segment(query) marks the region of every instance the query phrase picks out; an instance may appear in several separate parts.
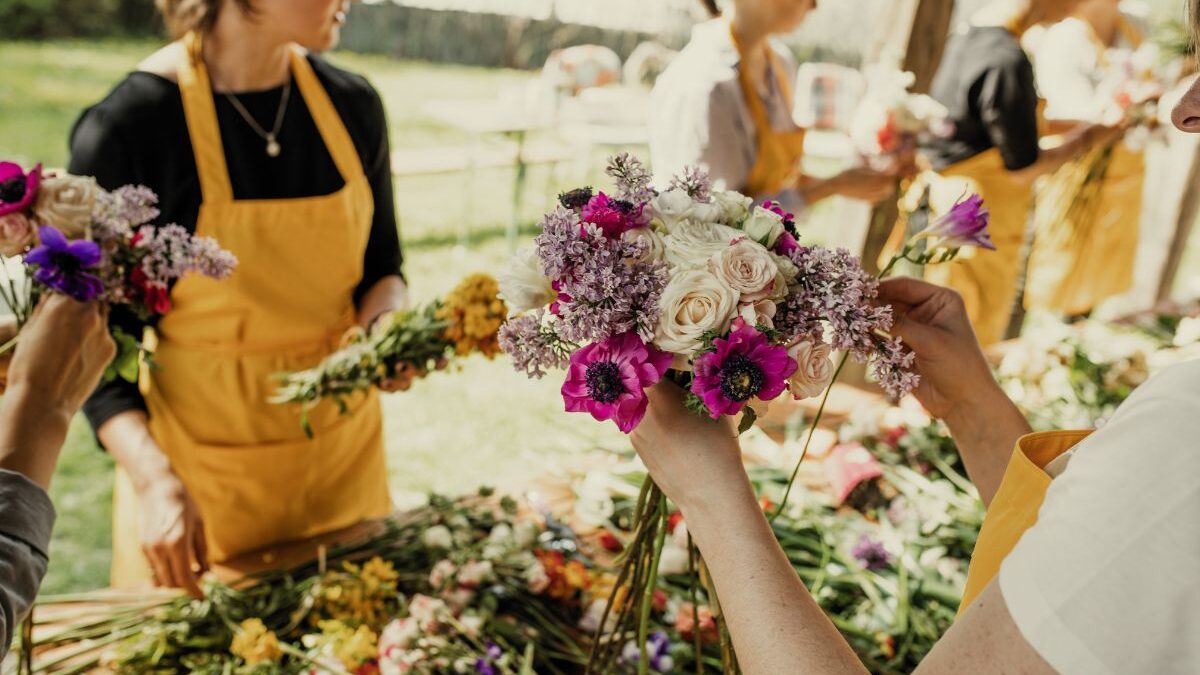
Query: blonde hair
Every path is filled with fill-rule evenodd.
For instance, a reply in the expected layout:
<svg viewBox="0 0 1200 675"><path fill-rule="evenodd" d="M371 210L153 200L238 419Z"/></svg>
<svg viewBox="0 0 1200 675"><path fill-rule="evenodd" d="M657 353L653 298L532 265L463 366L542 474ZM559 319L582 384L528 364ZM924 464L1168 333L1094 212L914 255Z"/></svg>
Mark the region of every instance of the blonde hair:
<svg viewBox="0 0 1200 675"><path fill-rule="evenodd" d="M155 4L161 14L172 37L178 38L192 31L202 34L210 32L214 26L223 0L155 0ZM255 13L250 0L232 0L238 9L248 14Z"/></svg>

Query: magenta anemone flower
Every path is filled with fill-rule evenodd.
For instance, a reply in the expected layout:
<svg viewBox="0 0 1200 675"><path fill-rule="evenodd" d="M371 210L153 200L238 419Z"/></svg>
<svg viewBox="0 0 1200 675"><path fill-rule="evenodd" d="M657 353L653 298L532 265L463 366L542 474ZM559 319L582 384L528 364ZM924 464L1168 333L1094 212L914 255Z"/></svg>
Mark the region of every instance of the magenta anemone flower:
<svg viewBox="0 0 1200 675"><path fill-rule="evenodd" d="M648 346L634 333L628 332L586 346L571 354L567 377L561 389L567 412L588 412L598 421L613 420L622 432L629 433L642 421L648 405L645 389L657 383L667 371L672 361L672 355Z"/></svg>
<svg viewBox="0 0 1200 675"><path fill-rule="evenodd" d="M772 345L765 335L739 318L734 321L732 331L727 338L713 340L714 350L704 354L695 362L692 390L705 404L713 418L739 413L748 400L756 398L766 401L774 399L784 391L787 380L799 366L789 356L785 347Z"/></svg>
<svg viewBox="0 0 1200 675"><path fill-rule="evenodd" d="M934 240L932 248L955 249L967 246L973 246L995 251L995 247L988 233L989 213L984 206L982 197L978 194L972 194L967 197L959 200L948 213L939 218L928 228L919 234L917 238L930 238Z"/></svg>
<svg viewBox="0 0 1200 675"><path fill-rule="evenodd" d="M101 249L95 242L85 240L69 241L59 230L46 226L38 229L41 244L25 255L25 263L37 266L34 277L37 282L81 302L89 301L99 295L103 289L102 281L96 276L84 271L97 265L101 258Z"/></svg>
<svg viewBox="0 0 1200 675"><path fill-rule="evenodd" d="M777 240L774 247L774 252L779 255L789 257L799 249L799 244L796 238L789 231L784 231Z"/></svg>
<svg viewBox="0 0 1200 675"><path fill-rule="evenodd" d="M606 237L611 239L620 237L622 233L643 225L642 218L642 207L627 201L614 199L604 193L600 192L589 200L582 210L580 216L581 222L592 224L600 227Z"/></svg>
<svg viewBox="0 0 1200 675"><path fill-rule="evenodd" d="M31 204L36 195L41 176L41 164L36 165L33 170L27 173L17 164L10 162L0 162L0 216L23 210Z"/></svg>

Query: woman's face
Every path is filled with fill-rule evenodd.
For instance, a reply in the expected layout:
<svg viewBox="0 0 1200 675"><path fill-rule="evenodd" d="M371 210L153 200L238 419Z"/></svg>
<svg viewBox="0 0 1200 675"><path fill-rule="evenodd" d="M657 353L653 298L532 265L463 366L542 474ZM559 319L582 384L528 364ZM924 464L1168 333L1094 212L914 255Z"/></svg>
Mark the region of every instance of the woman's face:
<svg viewBox="0 0 1200 675"><path fill-rule="evenodd" d="M1196 78L1172 111L1172 121L1179 130L1189 133L1200 133L1200 78ZM1190 0L1189 9L1191 14L1193 43L1197 41L1197 36L1200 36L1200 1ZM1198 58L1194 51L1193 58Z"/></svg>
<svg viewBox="0 0 1200 675"><path fill-rule="evenodd" d="M336 46L339 40L341 27L344 23L350 8L350 0L251 0L255 13L252 19L256 27L282 42L295 42L310 50L318 52L329 50Z"/></svg>

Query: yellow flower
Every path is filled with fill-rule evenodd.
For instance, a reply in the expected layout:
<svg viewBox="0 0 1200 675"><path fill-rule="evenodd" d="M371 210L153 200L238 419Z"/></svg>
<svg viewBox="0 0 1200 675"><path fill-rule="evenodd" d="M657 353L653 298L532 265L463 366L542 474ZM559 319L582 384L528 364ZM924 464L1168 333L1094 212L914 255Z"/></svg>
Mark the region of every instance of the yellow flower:
<svg viewBox="0 0 1200 675"><path fill-rule="evenodd" d="M436 316L450 323L445 336L454 346L456 355L464 356L478 351L491 359L499 352L497 333L507 317L507 309L503 301L498 298L499 286L495 279L485 274L474 274L464 278L446 298Z"/></svg>
<svg viewBox="0 0 1200 675"><path fill-rule="evenodd" d="M318 586L315 609L310 619L312 625L318 625L322 620L331 619L378 628L387 622L391 610L398 601L397 581L399 576L392 564L378 557L374 557L361 566L347 562L343 563L342 569L327 572Z"/></svg>
<svg viewBox="0 0 1200 675"><path fill-rule="evenodd" d="M326 643L330 645L333 655L340 660L347 669L353 670L377 656L377 634L365 625L360 625L357 629L353 629L341 621L322 621L319 625Z"/></svg>
<svg viewBox="0 0 1200 675"><path fill-rule="evenodd" d="M234 635L229 651L249 664L266 663L273 663L278 661L282 655L282 651L275 633L267 629L261 619L254 618L243 621L240 625L238 632Z"/></svg>

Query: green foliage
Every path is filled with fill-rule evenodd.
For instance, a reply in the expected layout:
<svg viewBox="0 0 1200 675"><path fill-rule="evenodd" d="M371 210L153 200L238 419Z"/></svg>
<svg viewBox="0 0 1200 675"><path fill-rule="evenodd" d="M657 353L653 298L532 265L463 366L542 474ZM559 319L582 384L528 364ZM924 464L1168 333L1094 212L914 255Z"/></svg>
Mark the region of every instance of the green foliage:
<svg viewBox="0 0 1200 675"><path fill-rule="evenodd" d="M147 35L159 32L161 26L152 0L0 0L0 39L41 39L67 37L91 37L125 35Z"/></svg>

